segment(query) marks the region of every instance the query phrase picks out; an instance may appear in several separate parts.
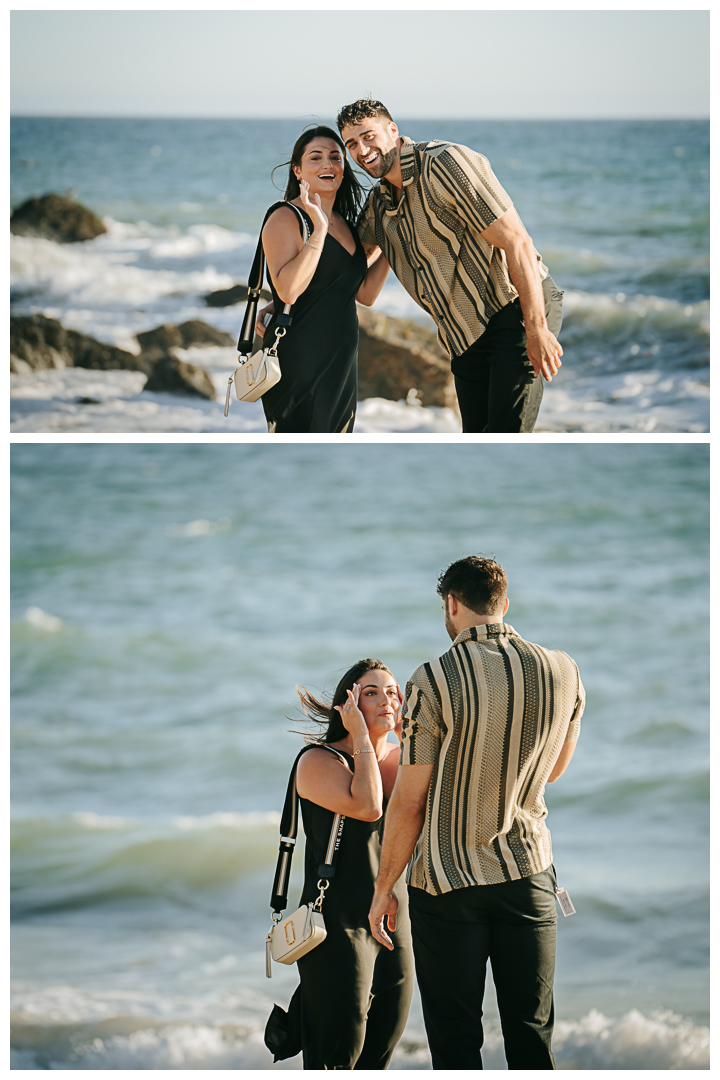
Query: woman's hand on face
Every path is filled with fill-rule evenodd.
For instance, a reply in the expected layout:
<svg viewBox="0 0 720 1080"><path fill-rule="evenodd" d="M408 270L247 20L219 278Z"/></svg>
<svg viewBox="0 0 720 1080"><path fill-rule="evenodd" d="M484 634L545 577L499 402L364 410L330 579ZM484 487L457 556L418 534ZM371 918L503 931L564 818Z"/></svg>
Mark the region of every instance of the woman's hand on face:
<svg viewBox="0 0 720 1080"><path fill-rule="evenodd" d="M338 705L333 707L340 712L345 728L353 739L367 735L368 731L365 719L358 707L359 696L362 688L357 684L353 684L352 690L347 691L348 699L342 706Z"/></svg>
<svg viewBox="0 0 720 1080"><path fill-rule="evenodd" d="M302 204L308 213L315 226L315 232L313 236L318 232L322 234L323 240L329 228L329 221L322 208L319 192L315 194L311 199L309 191L309 183L303 179L300 183L300 196Z"/></svg>

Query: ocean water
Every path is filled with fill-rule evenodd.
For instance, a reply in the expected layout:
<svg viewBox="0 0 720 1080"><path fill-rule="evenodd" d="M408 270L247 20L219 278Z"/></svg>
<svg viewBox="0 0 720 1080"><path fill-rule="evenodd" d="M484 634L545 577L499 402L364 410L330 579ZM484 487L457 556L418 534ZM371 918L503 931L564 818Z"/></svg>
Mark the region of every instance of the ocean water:
<svg viewBox="0 0 720 1080"><path fill-rule="evenodd" d="M546 391L537 431L707 431L709 422L709 126L704 121L402 121L401 130L417 141L439 137L467 144L485 153L509 193L559 286L565 290L564 366ZM12 119L11 196L13 208L32 195L67 191L106 219L110 233L89 243L65 246L23 237L12 237L12 304L16 312L40 312L99 338L137 351L134 334L162 323L199 317L235 335L243 308L206 308L202 295L246 278L265 208L282 195L286 169L269 178L273 167L286 160L297 134L312 120L152 120L29 118ZM32 388L24 377L15 380L14 422L17 430L171 430L184 422L167 399L122 392L108 379L103 410L78 405L76 385L56 375L55 384ZM378 309L433 325L392 277L377 302ZM175 430L223 430L219 403L187 426ZM222 355L196 357L218 378L235 363L232 349ZM408 415L387 405L382 427L361 430L408 430ZM412 430L454 430L453 420L428 411ZM240 405L234 422L237 430L255 430L255 413ZM154 403L155 420L143 416L143 402Z"/></svg>
<svg viewBox="0 0 720 1080"><path fill-rule="evenodd" d="M461 554L482 551L501 560L511 580L509 621L525 638L568 651L580 665L588 701L578 750L567 773L546 791L556 866L578 912L559 924L556 1053L560 1069L708 1069L708 448L703 445L538 445L532 456L513 445L379 445L14 444L12 448L12 855L13 1065L19 1069L273 1069L261 1035L274 1000L286 1006L297 978L294 967L264 975L264 945L281 807L289 768L299 745L295 683L326 691L358 656L377 655L403 684L418 664L448 648L434 581L440 569ZM393 1069L428 1069L429 1060L417 995ZM490 983L485 1067L505 1068ZM299 893L301 866L295 866L290 903Z"/></svg>

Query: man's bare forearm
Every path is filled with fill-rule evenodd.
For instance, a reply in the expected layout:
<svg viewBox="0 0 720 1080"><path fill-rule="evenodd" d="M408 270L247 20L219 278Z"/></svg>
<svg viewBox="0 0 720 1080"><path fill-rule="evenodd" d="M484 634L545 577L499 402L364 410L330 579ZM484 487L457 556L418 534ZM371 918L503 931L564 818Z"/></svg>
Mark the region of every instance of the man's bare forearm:
<svg viewBox="0 0 720 1080"><path fill-rule="evenodd" d="M505 249L510 279L517 290L523 314L527 340L527 354L536 376L542 375L549 382L562 364L560 357L564 351L547 325L543 289L536 255L531 241L528 237L510 245Z"/></svg>
<svg viewBox="0 0 720 1080"><path fill-rule="evenodd" d="M391 800L386 814L381 853L381 861L375 887L377 892L391 892L395 884L403 872L411 857L423 827L425 816L425 806L404 806Z"/></svg>
<svg viewBox="0 0 720 1080"><path fill-rule="evenodd" d="M543 292L537 257L531 243L518 243L505 251L510 279L518 293L524 321L527 333L537 333L547 327Z"/></svg>

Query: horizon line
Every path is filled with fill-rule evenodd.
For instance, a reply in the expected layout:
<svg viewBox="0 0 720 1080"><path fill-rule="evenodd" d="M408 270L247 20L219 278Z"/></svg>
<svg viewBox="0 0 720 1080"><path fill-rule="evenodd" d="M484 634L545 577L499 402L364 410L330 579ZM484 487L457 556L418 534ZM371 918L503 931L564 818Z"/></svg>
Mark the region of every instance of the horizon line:
<svg viewBox="0 0 720 1080"><path fill-rule="evenodd" d="M405 115L402 120L409 122L418 120L437 122L449 121L486 122L499 122L518 121L523 122L620 121L634 122L641 121L710 121L709 113L705 115L693 114L664 115L612 115L558 116L553 117L526 115L509 116ZM256 120L260 121L318 119L319 114L314 113L302 115L298 117L285 115L214 115L150 114L92 113L10 112L10 119L78 119L127 120L218 120L239 121Z"/></svg>

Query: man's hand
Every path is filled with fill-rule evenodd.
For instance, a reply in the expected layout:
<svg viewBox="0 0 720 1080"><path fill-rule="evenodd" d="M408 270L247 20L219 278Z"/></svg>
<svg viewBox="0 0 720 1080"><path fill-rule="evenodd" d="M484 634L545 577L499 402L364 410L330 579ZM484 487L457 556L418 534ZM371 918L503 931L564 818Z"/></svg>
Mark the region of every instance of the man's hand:
<svg viewBox="0 0 720 1080"><path fill-rule="evenodd" d="M535 377L541 374L549 383L562 364L560 358L563 354L563 349L548 327L544 327L534 331L526 330L527 340L527 349L528 357L533 366Z"/></svg>
<svg viewBox="0 0 720 1080"><path fill-rule="evenodd" d="M384 919L387 914L387 929L393 933L396 929L396 919L398 908L398 901L393 891L376 892L371 909L368 917L373 937L392 952L394 946L383 925Z"/></svg>
<svg viewBox="0 0 720 1080"><path fill-rule="evenodd" d="M480 234L489 243L505 252L510 280L518 292L526 330L528 357L533 367L535 377L542 375L549 383L561 365L562 347L547 326L544 305L544 298L537 257L531 240L514 207L510 207L506 212Z"/></svg>

